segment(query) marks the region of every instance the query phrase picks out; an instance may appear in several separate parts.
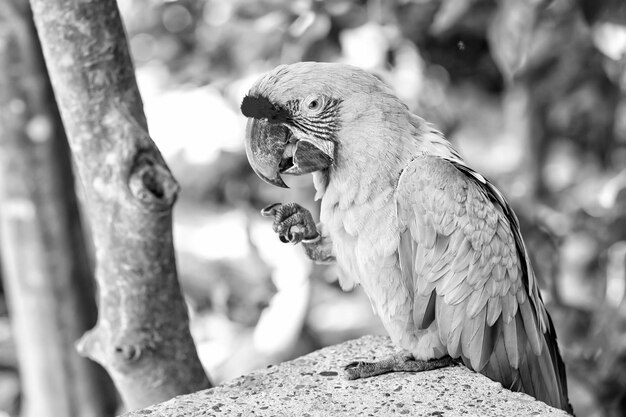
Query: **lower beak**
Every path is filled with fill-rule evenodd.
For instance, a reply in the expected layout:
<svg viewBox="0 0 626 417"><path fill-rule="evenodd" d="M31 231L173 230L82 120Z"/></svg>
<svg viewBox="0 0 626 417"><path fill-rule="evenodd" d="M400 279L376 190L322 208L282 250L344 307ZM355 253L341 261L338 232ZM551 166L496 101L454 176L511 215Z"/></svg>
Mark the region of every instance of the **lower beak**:
<svg viewBox="0 0 626 417"><path fill-rule="evenodd" d="M247 126L245 144L246 153L251 166L259 177L270 184L287 188L280 174L300 175L317 171L328 167L333 163L334 149L334 142L310 137L299 138L293 137L288 129L280 124L270 123L264 119L250 118Z"/></svg>

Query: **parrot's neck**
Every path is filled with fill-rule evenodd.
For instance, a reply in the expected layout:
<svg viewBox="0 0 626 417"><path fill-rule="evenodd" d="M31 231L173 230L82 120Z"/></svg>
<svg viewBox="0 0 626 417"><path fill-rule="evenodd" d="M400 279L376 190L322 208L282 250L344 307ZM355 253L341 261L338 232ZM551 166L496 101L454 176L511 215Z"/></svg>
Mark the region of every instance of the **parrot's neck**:
<svg viewBox="0 0 626 417"><path fill-rule="evenodd" d="M333 168L313 173L313 180L316 191L315 200L321 199L330 185L341 195L345 205L350 205L351 201L361 203L373 198L388 187L395 188L402 170L417 156L421 154L435 155L466 165L461 157L443 135L422 119L410 113L408 118L401 119L396 123L390 123L389 118L380 122L383 129L367 129L367 125L363 128L353 130L347 137L342 137Z"/></svg>

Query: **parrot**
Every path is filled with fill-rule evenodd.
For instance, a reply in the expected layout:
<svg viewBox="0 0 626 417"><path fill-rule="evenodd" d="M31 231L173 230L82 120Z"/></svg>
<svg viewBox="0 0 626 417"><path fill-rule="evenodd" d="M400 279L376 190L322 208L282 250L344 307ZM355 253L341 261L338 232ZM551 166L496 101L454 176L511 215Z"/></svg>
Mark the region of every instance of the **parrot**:
<svg viewBox="0 0 626 417"><path fill-rule="evenodd" d="M302 62L279 66L258 78L242 101L240 109L247 121L244 145L248 160L257 177L276 187L288 187L281 176L312 174L316 200L321 200L318 224L307 209L295 203L273 204L262 210L263 215L273 217L273 228L283 242L300 243L310 259L321 264L337 264L340 284L345 290L360 284L399 353L375 362L356 361L343 368L347 379L365 378L390 372L417 372L461 364L515 391L526 393L549 405L573 413L569 402L565 368L557 343L554 325L545 307L516 216L503 194L488 180L469 166L442 133L410 110L381 78L360 68L340 63Z"/></svg>

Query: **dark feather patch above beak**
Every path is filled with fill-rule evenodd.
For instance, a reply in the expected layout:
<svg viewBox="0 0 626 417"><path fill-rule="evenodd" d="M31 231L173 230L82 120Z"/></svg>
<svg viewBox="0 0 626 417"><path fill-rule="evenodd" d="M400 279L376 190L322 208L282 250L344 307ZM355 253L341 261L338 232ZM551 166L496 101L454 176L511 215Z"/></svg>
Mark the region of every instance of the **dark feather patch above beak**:
<svg viewBox="0 0 626 417"><path fill-rule="evenodd" d="M254 97L252 96L245 96L241 105L241 110L244 116L251 118L262 119L266 119L271 123L282 123L288 121L289 113L286 109L278 107L271 103L270 100L263 96Z"/></svg>

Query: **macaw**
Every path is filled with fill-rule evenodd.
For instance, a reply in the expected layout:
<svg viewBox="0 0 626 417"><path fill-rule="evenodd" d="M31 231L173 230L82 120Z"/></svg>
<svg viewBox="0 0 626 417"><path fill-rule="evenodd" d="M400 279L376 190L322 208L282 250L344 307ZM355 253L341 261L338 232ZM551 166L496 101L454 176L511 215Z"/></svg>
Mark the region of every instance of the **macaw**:
<svg viewBox="0 0 626 417"><path fill-rule="evenodd" d="M284 242L302 243L308 256L317 262L338 264L342 288L361 284L394 344L401 348L400 353L378 362L355 362L345 367L346 377L352 379L396 371L422 371L460 363L515 391L524 392L550 405L571 412L568 398L565 368L559 352L554 326L541 297L516 216L499 190L465 163L444 136L421 118L411 113L383 81L362 69L342 64L310 62L279 66L256 81L242 101L241 111L248 119L245 142L246 154L253 169L260 178L274 186L287 187L280 174L300 175L312 173L317 199L321 199L320 222L316 225L309 211L294 203L273 205L261 212L274 218L274 229Z"/></svg>

